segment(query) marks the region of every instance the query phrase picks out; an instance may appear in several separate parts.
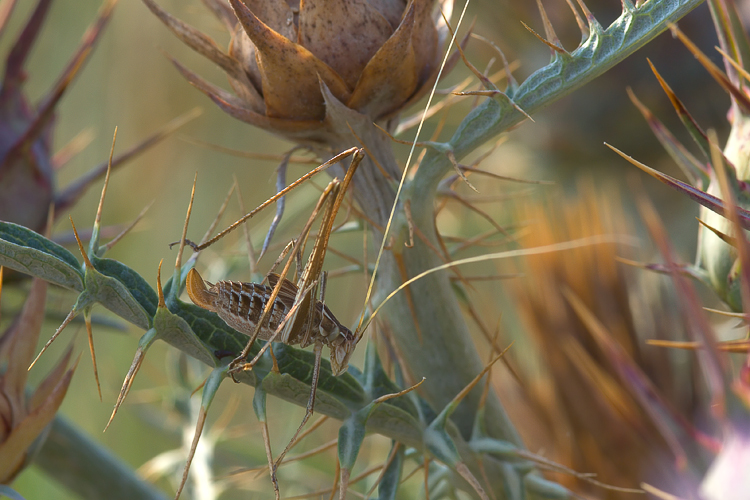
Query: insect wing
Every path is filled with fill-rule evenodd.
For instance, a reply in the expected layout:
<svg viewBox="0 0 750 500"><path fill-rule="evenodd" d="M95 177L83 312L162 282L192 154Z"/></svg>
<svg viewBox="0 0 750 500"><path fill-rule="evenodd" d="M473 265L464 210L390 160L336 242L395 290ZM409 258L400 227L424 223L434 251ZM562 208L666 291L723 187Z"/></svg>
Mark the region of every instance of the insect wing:
<svg viewBox="0 0 750 500"><path fill-rule="evenodd" d="M297 286L287 279L283 279L278 295L278 297L290 310L295 301L298 291ZM275 273L270 273L267 277L270 287L275 288L281 277Z"/></svg>

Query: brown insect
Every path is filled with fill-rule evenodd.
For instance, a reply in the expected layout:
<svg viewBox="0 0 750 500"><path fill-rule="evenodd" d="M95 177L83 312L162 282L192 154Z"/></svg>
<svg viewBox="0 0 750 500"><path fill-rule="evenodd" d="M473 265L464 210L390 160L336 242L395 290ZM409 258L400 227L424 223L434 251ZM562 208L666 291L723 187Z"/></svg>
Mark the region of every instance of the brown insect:
<svg viewBox="0 0 750 500"><path fill-rule="evenodd" d="M192 268L186 279L186 290L191 299L196 305L214 312L230 326L239 332L252 336L272 295L273 289L278 283L280 276L276 274L269 274L268 279L270 286L260 284L232 281L220 281L215 284L205 282L196 270ZM317 299L299 329L283 329L274 340L290 345L299 345L303 348L315 343L317 352L324 344L329 347L332 372L337 376L347 371L349 359L356 346L356 341L353 333L339 322L327 306ZM298 295L298 287L288 280L283 279L278 294L271 307L268 320L260 328L257 337L262 340L268 341L272 339L286 317L291 313Z"/></svg>
<svg viewBox="0 0 750 500"><path fill-rule="evenodd" d="M329 346L332 374L338 376L347 371L349 359L362 336L362 332L353 332L341 324L322 300L326 274L322 270L329 238L333 228L333 223L355 171L364 156L364 151L353 148L336 156L285 189L211 239L199 245L187 240L183 231L183 243L192 247L194 251L200 251L230 232L263 208L317 171L321 170L353 154L350 165L343 180L334 179L325 189L303 230L291 246L291 256L302 256L314 220L320 215L321 223L312 251L296 285L283 277L287 275L294 259L289 258L280 274L269 273L267 277L270 286L232 281L206 282L195 269L191 269L186 278L186 289L192 301L200 307L214 312L231 327L249 337L246 347L228 366L230 374L251 369L273 341L305 347L313 344L315 356L310 394L305 415L294 436L282 453L273 462L268 444L266 449L276 499L280 498L276 470L313 412L320 371L323 346ZM248 355L256 338L267 342L253 360L248 360ZM188 457L183 478L177 493L178 498L185 483L194 451L193 447ZM201 423L196 429L195 444L201 429Z"/></svg>

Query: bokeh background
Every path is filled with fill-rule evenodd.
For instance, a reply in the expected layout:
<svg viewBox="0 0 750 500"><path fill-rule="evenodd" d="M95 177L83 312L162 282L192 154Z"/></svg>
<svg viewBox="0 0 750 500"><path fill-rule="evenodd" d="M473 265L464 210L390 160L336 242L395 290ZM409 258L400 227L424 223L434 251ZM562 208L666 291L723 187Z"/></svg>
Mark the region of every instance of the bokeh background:
<svg viewBox="0 0 750 500"><path fill-rule="evenodd" d="M199 240L236 177L247 208L254 207L274 193L276 162L245 158L208 147L205 143L253 153L284 154L289 143L230 118L181 78L164 52L215 83L227 86L222 72L183 45L137 0L121 0L97 48L59 105L54 140L57 150L82 132L91 135L91 143L60 172L59 183L62 187L108 157L114 127L118 126L117 151L123 151L178 116L200 106L202 115L113 174L104 209L104 225L127 224L151 201L154 205L135 230L108 254L128 265L155 285L156 268L162 258L169 270L176 255L167 245L179 238L194 175L198 176L195 206L189 235ZM642 179L642 189L655 203L683 259L690 261L695 253L696 205L641 175L602 145L606 141L661 171L679 176L625 93L627 85L687 144L688 140L645 61L649 56L701 124L725 134L728 100L677 40L666 34L598 80L534 116L535 123L524 123L481 166L502 175L556 182L550 187L481 180L480 192L492 202L480 205L501 224L513 225L516 204L566 194L574 196L581 179L588 179L596 189L616 185L625 194L633 191L632 177ZM173 408L176 400L175 375L180 357L162 342L151 348L128 401L107 432L102 433L142 332L125 324L125 330L100 326L94 328L103 399L99 402L81 324L69 326L47 357L49 365L70 341L84 353L61 412L135 469L159 454L181 446L181 427ZM27 93L34 103L46 94L100 8L99 0L55 1L27 66ZM534 2L474 0L467 19L477 18L475 32L497 42L510 60L522 63L515 75L519 81L549 60L549 52L518 21L543 31ZM219 418L226 426L217 453L217 474L264 463L262 443L251 407L251 388L226 384L216 400L209 426ZM330 486L335 460L330 449L323 460L308 460L281 474L288 495L307 493ZM328 288L327 302L341 321L353 325L360 314L366 283L360 273L335 279ZM225 45L229 37L198 0L160 0L161 6ZM232 237L203 256L199 268L218 273L231 267L235 279L250 278L238 238ZM448 203L438 223L443 233L465 237L490 229L486 222L457 203ZM484 321L493 326L506 310L506 285L501 281L477 284L472 296ZM309 185L289 199L284 221L274 242L283 243L302 225L319 191ZM73 498L32 465L14 485L25 498ZM716 43L707 8L702 5L680 24L683 30L719 64L712 47ZM271 401L274 447L283 446L301 418L302 410ZM566 48L573 49L581 37L566 4L561 1L545 5ZM70 211L79 229L91 225L99 196L99 183ZM36 2L25 0L18 4L0 48L5 55ZM50 299L50 316L41 338L49 337L75 298L57 291ZM358 468L383 461L390 443L378 436L367 439ZM336 249L362 260L361 234L335 236L332 242ZM605 27L619 15L620 3L610 0L589 4ZM476 66L482 69L495 54L487 45L474 39L467 53ZM299 448L307 451L335 437L336 424L328 422ZM253 240L259 248L272 215L270 211L249 223ZM453 130L471 104L469 98L447 114L442 137ZM504 339L524 336L521 327L510 312L504 316ZM471 275L504 273L503 265L491 263L466 270ZM244 479L243 487L269 493L268 477ZM462 81L469 74L460 63L442 87ZM223 221L229 224L240 212L234 199ZM71 231L64 215L54 230L59 236ZM291 165L288 178L296 178L309 166ZM344 267L345 261L331 254L327 268ZM259 267L270 265L276 255L272 249ZM433 118L422 137L434 132L438 120ZM486 252L487 248L470 248L460 256ZM624 195L624 211L632 210L632 197ZM222 498L245 498L246 493L234 491ZM40 380L45 367L42 362L33 375ZM97 308L99 318L110 318L104 308ZM194 375L194 387L201 381L200 371ZM413 130L401 138L413 139Z"/></svg>

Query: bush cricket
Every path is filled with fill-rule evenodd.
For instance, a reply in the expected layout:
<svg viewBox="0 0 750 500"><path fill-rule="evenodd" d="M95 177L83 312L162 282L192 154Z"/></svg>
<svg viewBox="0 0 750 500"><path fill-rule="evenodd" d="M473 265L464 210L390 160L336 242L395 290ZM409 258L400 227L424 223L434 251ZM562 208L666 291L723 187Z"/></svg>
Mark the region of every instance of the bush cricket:
<svg viewBox="0 0 750 500"><path fill-rule="evenodd" d="M332 371L335 377L346 372L349 359L361 337L361 333L353 332L339 322L324 302L325 274L322 269L328 243L335 218L356 169L364 156L364 152L353 148L333 158L327 165L353 154L350 165L343 180L335 179L328 184L304 228L291 249L291 255L280 274L269 273L267 277L269 285L231 281L220 281L214 284L206 282L194 268L186 277L186 289L192 301L200 307L214 312L231 327L250 337L246 347L228 366L231 374L252 368L274 341L304 347L314 345L315 361L308 404L304 418L287 446L270 467L276 497L280 498L276 470L313 412L323 346L329 346ZM314 221L322 211L320 227L312 251L296 284L285 278L296 255L301 255ZM202 250L241 224L260 209L287 192L299 183L293 184L201 246L185 240L196 252ZM263 339L266 343L253 360L246 360L255 339Z"/></svg>

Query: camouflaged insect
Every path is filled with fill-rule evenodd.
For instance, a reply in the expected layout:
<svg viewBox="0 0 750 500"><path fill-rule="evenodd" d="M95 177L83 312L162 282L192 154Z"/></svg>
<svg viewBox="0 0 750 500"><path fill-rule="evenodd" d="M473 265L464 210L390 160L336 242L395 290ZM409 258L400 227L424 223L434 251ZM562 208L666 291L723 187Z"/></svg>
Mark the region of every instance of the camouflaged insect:
<svg viewBox="0 0 750 500"><path fill-rule="evenodd" d="M191 300L198 306L214 312L230 326L241 333L252 335L280 277L274 273L268 276L269 286L260 284L223 280L216 283L205 282L196 270L192 269L187 276L186 287ZM299 345L304 348L317 342L326 345L330 348L330 361L333 374L337 376L347 371L349 359L356 346L355 335L339 322L327 306L321 301L316 301L310 315L299 329L286 329L276 340L289 345ZM267 324L260 329L258 338L269 341L294 306L299 288L285 278L281 284L280 291L272 306Z"/></svg>

